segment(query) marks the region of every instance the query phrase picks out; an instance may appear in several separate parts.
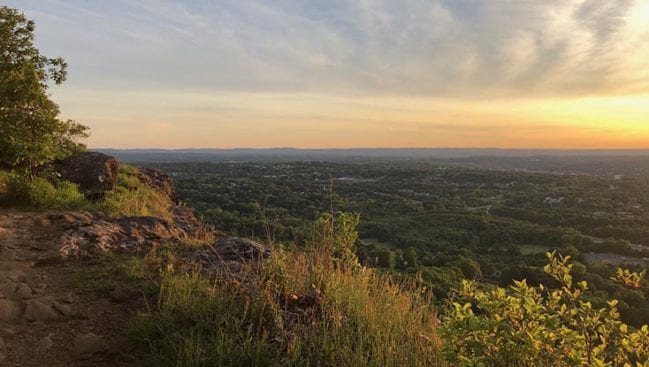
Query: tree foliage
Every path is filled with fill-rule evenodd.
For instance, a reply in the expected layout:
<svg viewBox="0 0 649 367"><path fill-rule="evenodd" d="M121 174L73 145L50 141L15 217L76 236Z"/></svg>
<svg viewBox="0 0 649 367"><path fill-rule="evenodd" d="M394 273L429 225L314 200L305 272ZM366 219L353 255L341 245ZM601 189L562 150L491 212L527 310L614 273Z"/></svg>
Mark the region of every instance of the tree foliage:
<svg viewBox="0 0 649 367"><path fill-rule="evenodd" d="M51 100L48 94L48 81L59 84L66 80L67 63L61 58L49 58L40 54L34 43L34 22L25 18L24 14L6 6L0 6L0 166L23 169L31 174L38 167L52 160L61 158L83 148L76 139L87 136L87 127L70 120L59 119L59 106Z"/></svg>

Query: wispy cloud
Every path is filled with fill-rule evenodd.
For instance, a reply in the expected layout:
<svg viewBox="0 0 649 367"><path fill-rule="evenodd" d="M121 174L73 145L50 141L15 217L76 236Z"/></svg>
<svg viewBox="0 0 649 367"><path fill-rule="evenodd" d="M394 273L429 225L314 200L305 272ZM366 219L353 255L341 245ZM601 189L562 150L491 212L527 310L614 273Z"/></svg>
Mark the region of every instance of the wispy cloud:
<svg viewBox="0 0 649 367"><path fill-rule="evenodd" d="M338 93L412 94L419 95L595 94L614 90L624 92L627 87L624 83L635 79L625 70L628 53L647 52L649 45L632 42L625 25L634 0L488 1L447 0L443 1L412 0L402 1L381 0L287 1L115 1L107 2L22 0L14 4L38 19L39 40L54 52L67 55L78 84L112 86L136 85L175 88L223 90L315 91Z"/></svg>

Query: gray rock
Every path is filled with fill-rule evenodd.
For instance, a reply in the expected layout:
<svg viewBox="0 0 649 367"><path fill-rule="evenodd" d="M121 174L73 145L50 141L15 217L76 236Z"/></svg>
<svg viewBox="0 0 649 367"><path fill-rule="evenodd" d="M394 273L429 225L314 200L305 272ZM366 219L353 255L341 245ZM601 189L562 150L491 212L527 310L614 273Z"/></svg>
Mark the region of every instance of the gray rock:
<svg viewBox="0 0 649 367"><path fill-rule="evenodd" d="M25 308L24 318L30 321L54 321L60 319L59 315L52 306L45 302L35 299L27 301L26 310Z"/></svg>
<svg viewBox="0 0 649 367"><path fill-rule="evenodd" d="M83 334L77 334L74 339L73 343L74 347L73 351L75 359L84 359L90 357L94 354L101 353L107 351L109 347L107 343L99 336L93 333L87 333Z"/></svg>
<svg viewBox="0 0 649 367"><path fill-rule="evenodd" d="M21 308L19 303L13 301L8 299L0 299L0 321L10 321L15 319L19 317L21 312Z"/></svg>

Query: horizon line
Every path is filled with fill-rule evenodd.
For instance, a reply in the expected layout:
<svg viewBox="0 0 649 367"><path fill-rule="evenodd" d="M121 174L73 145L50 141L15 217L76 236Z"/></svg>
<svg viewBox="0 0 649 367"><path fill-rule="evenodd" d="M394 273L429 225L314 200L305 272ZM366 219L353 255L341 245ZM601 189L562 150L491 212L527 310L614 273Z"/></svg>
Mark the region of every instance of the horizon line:
<svg viewBox="0 0 649 367"><path fill-rule="evenodd" d="M284 147L280 146L276 147L206 147L192 148L188 147L174 148L145 147L131 148L97 147L88 147L88 150L161 150L165 151L194 150L284 150L381 150L492 150L515 151L645 151L649 152L649 147L643 148L546 148L540 147L518 148L484 147L333 147L329 148L319 147Z"/></svg>

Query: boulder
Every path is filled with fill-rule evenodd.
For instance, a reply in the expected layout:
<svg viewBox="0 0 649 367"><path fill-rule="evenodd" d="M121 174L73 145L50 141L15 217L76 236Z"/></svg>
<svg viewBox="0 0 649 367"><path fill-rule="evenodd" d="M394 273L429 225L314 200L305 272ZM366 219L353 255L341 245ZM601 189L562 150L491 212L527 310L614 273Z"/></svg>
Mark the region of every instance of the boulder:
<svg viewBox="0 0 649 367"><path fill-rule="evenodd" d="M117 174L118 163L115 158L98 152L84 152L68 157L54 164L53 168L60 179L69 181L79 185L80 190L90 199L95 200L102 199L108 191L112 191L115 186Z"/></svg>

